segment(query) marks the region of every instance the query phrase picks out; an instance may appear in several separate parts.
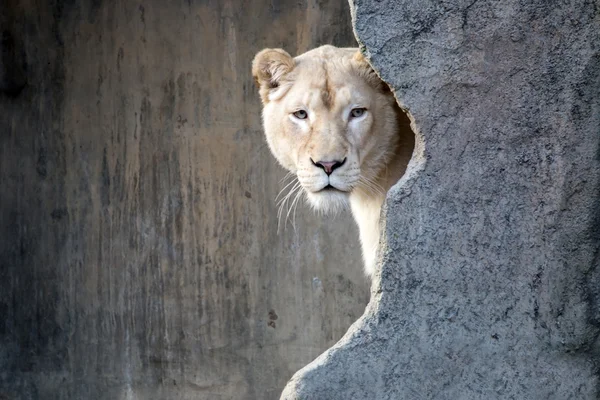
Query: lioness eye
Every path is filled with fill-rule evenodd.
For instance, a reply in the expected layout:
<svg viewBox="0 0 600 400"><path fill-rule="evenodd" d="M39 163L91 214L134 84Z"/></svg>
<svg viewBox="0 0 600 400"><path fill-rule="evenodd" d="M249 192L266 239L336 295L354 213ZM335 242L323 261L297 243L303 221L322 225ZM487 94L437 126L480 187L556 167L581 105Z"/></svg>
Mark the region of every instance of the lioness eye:
<svg viewBox="0 0 600 400"><path fill-rule="evenodd" d="M361 117L364 113L367 110L364 108L355 108L351 110L351 117L356 118Z"/></svg>
<svg viewBox="0 0 600 400"><path fill-rule="evenodd" d="M306 119L307 117L307 112L304 110L299 110L293 113L293 114L296 118L301 119Z"/></svg>

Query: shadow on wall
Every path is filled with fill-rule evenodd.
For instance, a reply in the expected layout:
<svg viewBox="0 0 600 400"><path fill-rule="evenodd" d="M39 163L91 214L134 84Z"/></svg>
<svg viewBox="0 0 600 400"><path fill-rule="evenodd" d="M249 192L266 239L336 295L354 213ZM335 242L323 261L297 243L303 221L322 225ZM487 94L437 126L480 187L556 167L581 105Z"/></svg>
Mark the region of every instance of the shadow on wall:
<svg viewBox="0 0 600 400"><path fill-rule="evenodd" d="M15 18L11 15L12 7L0 6L0 27L4 27L0 32L0 93L10 96L14 96L20 93L26 83L26 73L25 56L22 47L17 42L12 33L14 30L12 26L15 22Z"/></svg>
<svg viewBox="0 0 600 400"><path fill-rule="evenodd" d="M23 399L276 399L290 376L338 340L363 311L368 299L368 283L363 276L356 231L349 216L331 221L322 219L299 207L296 228L277 233L276 196L283 173L269 156L260 125L258 100L248 68L254 52L263 47L284 47L297 54L324 43L342 46L355 46L346 0L328 2L212 1L171 4L154 0L139 3L124 1L38 3L12 0L0 4L1 15L12 23L3 26L1 74L0 115L0 179L3 189L0 199L0 344L0 396Z"/></svg>

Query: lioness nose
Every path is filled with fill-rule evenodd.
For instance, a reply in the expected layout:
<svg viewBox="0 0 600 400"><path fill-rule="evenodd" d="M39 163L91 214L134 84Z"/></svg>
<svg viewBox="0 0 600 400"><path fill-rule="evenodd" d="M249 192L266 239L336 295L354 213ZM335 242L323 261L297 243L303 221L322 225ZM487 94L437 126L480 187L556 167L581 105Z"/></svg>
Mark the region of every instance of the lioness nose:
<svg viewBox="0 0 600 400"><path fill-rule="evenodd" d="M320 161L314 162L311 157L311 162L316 166L323 169L328 176L332 174L334 170L340 167L345 163L346 159L345 157L344 160L340 161Z"/></svg>

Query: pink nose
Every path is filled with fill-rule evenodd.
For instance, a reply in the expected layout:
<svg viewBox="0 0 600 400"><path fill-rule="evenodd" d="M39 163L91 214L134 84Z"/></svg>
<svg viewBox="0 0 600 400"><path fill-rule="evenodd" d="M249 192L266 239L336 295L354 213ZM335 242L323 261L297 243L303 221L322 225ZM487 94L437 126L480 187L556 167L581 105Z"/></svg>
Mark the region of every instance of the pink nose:
<svg viewBox="0 0 600 400"><path fill-rule="evenodd" d="M311 162L316 166L323 169L328 176L332 174L334 170L340 167L345 163L346 159L345 157L344 160L340 161L318 161L316 162L311 159Z"/></svg>

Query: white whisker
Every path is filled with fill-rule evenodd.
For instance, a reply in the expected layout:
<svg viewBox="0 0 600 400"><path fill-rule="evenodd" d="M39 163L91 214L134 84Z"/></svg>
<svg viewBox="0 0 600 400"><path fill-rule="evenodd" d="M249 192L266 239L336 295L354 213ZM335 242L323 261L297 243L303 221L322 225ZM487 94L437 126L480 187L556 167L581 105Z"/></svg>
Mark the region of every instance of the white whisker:
<svg viewBox="0 0 600 400"><path fill-rule="evenodd" d="M296 216L296 212L299 202L297 202L294 208L292 220L292 225L294 226L294 230L296 230L295 226ZM301 197L305 197L306 195L306 194L303 190L302 192L303 196Z"/></svg>
<svg viewBox="0 0 600 400"><path fill-rule="evenodd" d="M301 184L298 182L296 182L296 186L295 184L286 195L281 199L280 200L278 204L278 211L277 215L278 223L278 228L277 232L279 233L281 224L281 217L283 214L283 210L289 199L300 190L301 190ZM287 221L287 216L284 225L284 230L286 225Z"/></svg>
<svg viewBox="0 0 600 400"><path fill-rule="evenodd" d="M296 182L294 186L290 189L286 195L278 200L277 203L278 207L280 205L288 199L291 194L297 190L300 186L300 182Z"/></svg>
<svg viewBox="0 0 600 400"><path fill-rule="evenodd" d="M295 181L291 181L282 188L279 192L275 199L276 202L279 198L287 188L296 182L297 183L299 183Z"/></svg>
<svg viewBox="0 0 600 400"><path fill-rule="evenodd" d="M287 172L285 176L279 180L279 182L280 184L286 180L287 179L291 177L292 177L296 176L291 172Z"/></svg>
<svg viewBox="0 0 600 400"><path fill-rule="evenodd" d="M383 187L367 176L363 175L359 177L359 183L360 183L369 191L373 192L378 195L384 196L385 194Z"/></svg>
<svg viewBox="0 0 600 400"><path fill-rule="evenodd" d="M296 195L289 208L287 213L285 222L284 226L286 224L290 214L296 203L297 205L298 200L302 194L303 192L301 189ZM293 229L296 230L295 223L294 219L292 222Z"/></svg>

